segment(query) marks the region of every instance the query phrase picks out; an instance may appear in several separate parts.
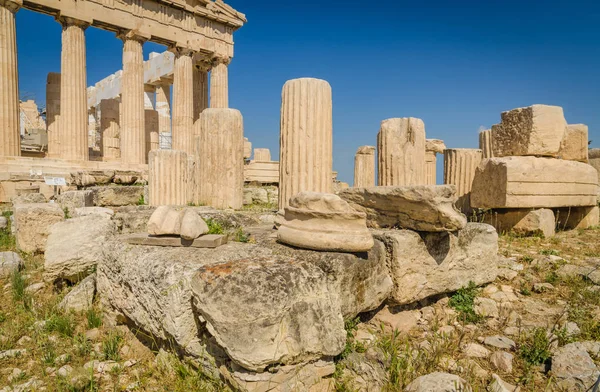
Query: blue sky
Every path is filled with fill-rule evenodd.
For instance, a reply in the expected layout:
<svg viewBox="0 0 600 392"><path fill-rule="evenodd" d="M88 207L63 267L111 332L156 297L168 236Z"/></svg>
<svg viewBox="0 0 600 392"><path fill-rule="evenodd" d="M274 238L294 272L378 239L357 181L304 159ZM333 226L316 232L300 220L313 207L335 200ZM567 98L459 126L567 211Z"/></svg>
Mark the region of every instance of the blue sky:
<svg viewBox="0 0 600 392"><path fill-rule="evenodd" d="M315 77L327 80L333 88L334 166L342 180L352 183L354 153L359 145L374 145L381 120L393 117L418 117L424 120L428 138L441 138L450 148L477 147L477 131L498 122L501 111L538 103L563 106L568 123L588 123L593 147L600 146L600 1L440 1L407 2L398 0L360 1L340 1L228 0L229 4L246 14L249 23L235 34L236 52L230 67L230 106L241 110L245 120L245 133L256 147L270 148L274 157L278 155L279 113L282 87L286 80L299 77ZM21 93L33 95L37 101L44 101L46 73L60 71L60 26L52 17L21 10L17 15L17 26ZM88 79L90 85L121 68L122 42L111 33L92 28L86 30ZM145 52L165 50L164 46L146 43ZM438 164L438 182L443 172Z"/></svg>

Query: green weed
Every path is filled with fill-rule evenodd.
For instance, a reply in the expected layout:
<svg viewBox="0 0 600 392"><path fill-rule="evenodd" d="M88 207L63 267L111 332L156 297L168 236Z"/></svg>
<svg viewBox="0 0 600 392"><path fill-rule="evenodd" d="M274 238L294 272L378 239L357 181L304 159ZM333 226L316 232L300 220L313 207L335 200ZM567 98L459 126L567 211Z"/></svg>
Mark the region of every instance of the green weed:
<svg viewBox="0 0 600 392"><path fill-rule="evenodd" d="M46 320L45 329L49 332L56 332L65 337L73 338L75 330L75 321L72 315L68 314L53 313L47 321Z"/></svg>
<svg viewBox="0 0 600 392"><path fill-rule="evenodd" d="M467 323L477 323L482 321L483 317L475 312L474 307L474 302L479 292L479 290L474 282L469 282L468 286L461 288L450 298L449 305L457 311L458 311L463 321Z"/></svg>
<svg viewBox="0 0 600 392"><path fill-rule="evenodd" d="M518 355L528 366L534 366L542 364L551 357L550 346L550 342L545 328L535 328L535 329L521 336L519 340Z"/></svg>
<svg viewBox="0 0 600 392"><path fill-rule="evenodd" d="M205 221L209 229L208 234L223 234L225 230L222 224L211 218L209 218L205 220Z"/></svg>
<svg viewBox="0 0 600 392"><path fill-rule="evenodd" d="M88 328L89 329L99 328L102 324L102 318L101 314L97 312L94 308L89 308L86 313Z"/></svg>
<svg viewBox="0 0 600 392"><path fill-rule="evenodd" d="M123 337L120 333L116 332L110 332L106 339L103 342L102 347L102 351L105 359L107 360L120 361L120 350L123 343Z"/></svg>
<svg viewBox="0 0 600 392"><path fill-rule="evenodd" d="M238 242L244 243L248 243L250 240L250 236L244 232L243 228L239 227L234 233L233 237L233 241Z"/></svg>

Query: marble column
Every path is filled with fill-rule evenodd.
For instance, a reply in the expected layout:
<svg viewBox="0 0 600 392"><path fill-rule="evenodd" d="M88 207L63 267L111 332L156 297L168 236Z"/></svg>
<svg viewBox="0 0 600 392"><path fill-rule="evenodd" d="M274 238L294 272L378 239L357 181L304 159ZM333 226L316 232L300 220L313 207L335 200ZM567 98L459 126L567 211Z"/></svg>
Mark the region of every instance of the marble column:
<svg viewBox="0 0 600 392"><path fill-rule="evenodd" d="M0 156L20 156L20 128L18 75L17 56L15 15L22 5L22 0L0 0Z"/></svg>
<svg viewBox="0 0 600 392"><path fill-rule="evenodd" d="M491 130L485 130L479 132L479 147L482 151L483 155L483 159L492 158L493 156L491 132Z"/></svg>
<svg viewBox="0 0 600 392"><path fill-rule="evenodd" d="M355 156L354 187L371 187L375 186L375 146L362 146L359 147Z"/></svg>
<svg viewBox="0 0 600 392"><path fill-rule="evenodd" d="M206 63L202 63L194 65L193 76L194 111L193 118L195 123L200 117L200 115L203 110L209 107L209 82L208 73L210 69L210 64Z"/></svg>
<svg viewBox="0 0 600 392"><path fill-rule="evenodd" d="M310 191L326 193L332 193L332 91L329 83L323 80L308 78L289 80L284 86L282 93L280 143L279 209L283 209L289 205L289 199L302 191Z"/></svg>
<svg viewBox="0 0 600 392"><path fill-rule="evenodd" d="M61 154L60 158L71 160L88 160L89 153L88 146L88 121L86 71L86 55L85 30L89 23L69 18L59 18L62 28L61 75L61 110L59 131Z"/></svg>
<svg viewBox="0 0 600 392"><path fill-rule="evenodd" d="M172 149L185 152L189 155L194 155L194 129L193 114L194 110L193 77L192 51L181 48L175 48L175 55L173 93L172 124Z"/></svg>
<svg viewBox="0 0 600 392"><path fill-rule="evenodd" d="M100 103L100 128L102 144L101 150L104 161L115 161L119 160L121 155L120 150L121 146L120 139L120 104L118 99L114 98L112 99L103 99Z"/></svg>
<svg viewBox="0 0 600 392"><path fill-rule="evenodd" d="M425 179L426 177L425 185L436 185L437 181L436 171L437 163L436 152L432 151L426 150L425 157Z"/></svg>
<svg viewBox="0 0 600 392"><path fill-rule="evenodd" d="M446 149L444 152L444 184L451 184L456 186L458 199L457 206L464 214L469 214L471 210L470 202L470 198L475 172L482 160L482 150L478 149Z"/></svg>
<svg viewBox="0 0 600 392"><path fill-rule="evenodd" d="M174 150L154 150L149 153L149 172L148 177L149 205L153 206L168 205L186 205L188 200L187 195L188 189L188 157L185 152Z"/></svg>
<svg viewBox="0 0 600 392"><path fill-rule="evenodd" d="M171 135L171 103L170 84L162 83L156 86L156 96L155 98L156 102L155 106L158 113L158 127L159 135Z"/></svg>
<svg viewBox="0 0 600 392"><path fill-rule="evenodd" d="M423 121L417 118L393 118L382 121L380 131L377 136L378 162L378 186L403 186L422 185L426 183L425 174L425 127Z"/></svg>
<svg viewBox="0 0 600 392"><path fill-rule="evenodd" d="M121 162L131 164L142 164L146 163L146 140L145 117L145 95L144 76L143 53L143 44L146 39L132 33L128 33L120 37L124 41L123 54L122 95L121 100L122 120L120 125L121 153Z"/></svg>
<svg viewBox="0 0 600 392"><path fill-rule="evenodd" d="M224 57L215 57L212 62L212 68L210 78L210 108L229 108L228 91L228 66L231 59Z"/></svg>
<svg viewBox="0 0 600 392"><path fill-rule="evenodd" d="M60 158L59 115L60 117L60 97L61 75L60 73L49 73L47 77L46 94L46 119L48 139L48 158Z"/></svg>

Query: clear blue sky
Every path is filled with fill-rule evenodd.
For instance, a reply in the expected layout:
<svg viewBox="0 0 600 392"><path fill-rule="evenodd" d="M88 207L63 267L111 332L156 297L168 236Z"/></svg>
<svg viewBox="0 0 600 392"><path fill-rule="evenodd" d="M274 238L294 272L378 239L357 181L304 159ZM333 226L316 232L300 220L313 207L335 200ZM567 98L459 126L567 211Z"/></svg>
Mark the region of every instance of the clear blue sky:
<svg viewBox="0 0 600 392"><path fill-rule="evenodd" d="M374 145L381 120L392 117L418 117L424 120L428 138L441 138L450 147L478 147L477 133L480 126L488 127L498 122L501 111L538 103L563 106L568 123L588 123L594 147L600 146L600 1L513 1L402 1L398 0L348 1L228 0L229 4L247 15L248 23L235 34L236 53L230 68L230 106L241 110L245 120L245 133L256 147L270 147L273 157L278 155L280 91L286 80L299 77L325 78L332 85L334 105L334 167L342 180L352 183L354 153L359 145ZM60 25L49 16L22 10L17 15L19 63L21 92L32 93L37 101L44 101L46 73L60 71ZM88 79L90 85L121 68L122 43L111 33L92 28L86 30ZM145 44L145 53L165 50L161 45ZM438 168L438 181L443 176Z"/></svg>

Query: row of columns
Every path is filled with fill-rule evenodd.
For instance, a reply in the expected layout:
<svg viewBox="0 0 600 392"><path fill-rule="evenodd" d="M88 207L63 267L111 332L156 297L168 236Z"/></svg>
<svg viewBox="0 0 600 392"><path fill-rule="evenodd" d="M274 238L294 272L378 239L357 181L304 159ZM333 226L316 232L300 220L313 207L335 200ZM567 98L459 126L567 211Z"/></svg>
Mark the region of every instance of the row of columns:
<svg viewBox="0 0 600 392"><path fill-rule="evenodd" d="M58 17L62 30L61 73L48 75L48 86L54 86L46 94L51 105L49 127L49 157L73 160L88 160L88 126L85 31L89 23L72 18ZM175 52L173 105L172 112L172 144L174 148L194 155L194 137L198 134L193 124L198 121L201 112L209 106L208 92L209 84L208 72L210 71L210 108L228 108L228 70L229 58L217 57L210 59L200 65L193 65L193 50L176 47ZM120 158L123 163L142 164L146 162L146 145L148 143L145 126L143 44L150 38L132 31L118 35L124 41L120 131ZM15 15L22 5L22 0L0 0L0 156L20 156L18 75L17 58ZM156 96L156 107L158 112L170 110L169 85L157 87ZM168 116L159 116L159 130L171 129ZM58 82L61 90L56 91Z"/></svg>

